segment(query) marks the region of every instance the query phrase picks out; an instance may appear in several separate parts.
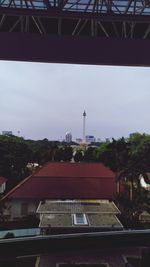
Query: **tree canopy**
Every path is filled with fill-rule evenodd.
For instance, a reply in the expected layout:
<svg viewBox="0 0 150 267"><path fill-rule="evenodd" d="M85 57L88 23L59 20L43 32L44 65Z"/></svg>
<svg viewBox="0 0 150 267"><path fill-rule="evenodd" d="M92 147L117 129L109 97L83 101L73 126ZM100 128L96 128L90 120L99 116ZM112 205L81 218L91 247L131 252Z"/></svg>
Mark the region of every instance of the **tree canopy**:
<svg viewBox="0 0 150 267"><path fill-rule="evenodd" d="M146 182L150 182L149 181L147 174L150 170L150 135L137 133L133 133L127 138L123 137L117 140L113 138L100 143L98 147L90 146L83 150L82 148L69 145L66 142L50 141L48 139L38 140L26 140L21 137L0 135L0 175L5 177L9 179L9 180L13 178L22 179L28 175L29 171L27 168L27 163L37 163L40 165L42 165L49 161L71 161L74 154L74 161L78 162L82 161L89 162L102 162L112 170L118 174L119 179L124 179L123 177L127 176L130 181L131 179L128 174L134 174L134 178L137 177L140 172L143 176Z"/></svg>

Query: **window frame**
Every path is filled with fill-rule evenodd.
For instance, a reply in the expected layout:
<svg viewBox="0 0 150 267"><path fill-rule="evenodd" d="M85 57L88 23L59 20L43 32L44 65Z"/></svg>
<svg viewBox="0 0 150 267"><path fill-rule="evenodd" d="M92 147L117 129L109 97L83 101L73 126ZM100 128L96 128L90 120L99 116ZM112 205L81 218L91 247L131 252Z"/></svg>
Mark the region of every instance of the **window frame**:
<svg viewBox="0 0 150 267"><path fill-rule="evenodd" d="M86 215L87 214L81 213L77 213L73 214L73 225L79 225L80 226L85 225L89 225ZM83 217L83 223L76 221L78 220L77 217L78 215L82 215Z"/></svg>

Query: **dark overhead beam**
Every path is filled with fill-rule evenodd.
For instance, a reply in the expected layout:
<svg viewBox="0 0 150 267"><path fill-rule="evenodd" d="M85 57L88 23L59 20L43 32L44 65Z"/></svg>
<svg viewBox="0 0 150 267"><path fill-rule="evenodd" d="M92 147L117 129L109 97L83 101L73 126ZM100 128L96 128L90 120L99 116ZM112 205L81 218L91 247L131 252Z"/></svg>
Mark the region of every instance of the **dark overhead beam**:
<svg viewBox="0 0 150 267"><path fill-rule="evenodd" d="M124 40L118 38L114 39L110 38L91 37L71 36L54 36L34 34L24 33L0 33L0 59L3 60L26 61L33 62L61 63L78 64L105 65L140 66L150 66L150 53L147 52L150 50L150 40L139 40L135 39L129 40L128 39Z"/></svg>
<svg viewBox="0 0 150 267"><path fill-rule="evenodd" d="M67 19L86 19L90 20L93 19L101 21L106 21L121 22L119 21L131 22L150 23L150 15L132 15L124 14L104 13L88 12L64 11L60 10L62 9L56 8L52 8L48 10L24 9L18 8L0 7L0 15L15 16L33 16L49 18L55 18L60 19L58 18Z"/></svg>

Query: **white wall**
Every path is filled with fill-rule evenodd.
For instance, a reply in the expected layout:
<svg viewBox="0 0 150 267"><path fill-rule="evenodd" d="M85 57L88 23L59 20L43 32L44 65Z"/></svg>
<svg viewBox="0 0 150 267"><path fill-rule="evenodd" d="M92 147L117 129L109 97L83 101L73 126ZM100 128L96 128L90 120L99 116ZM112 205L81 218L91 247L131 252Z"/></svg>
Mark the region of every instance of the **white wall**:
<svg viewBox="0 0 150 267"><path fill-rule="evenodd" d="M3 183L0 187L0 193L3 193L4 192L6 187L6 183Z"/></svg>
<svg viewBox="0 0 150 267"><path fill-rule="evenodd" d="M24 203L28 203L28 214L35 213L38 205L40 201L29 200L23 199L19 199L21 200L12 200L11 203L11 217L13 218L17 217L21 217L22 216L21 211L21 204Z"/></svg>

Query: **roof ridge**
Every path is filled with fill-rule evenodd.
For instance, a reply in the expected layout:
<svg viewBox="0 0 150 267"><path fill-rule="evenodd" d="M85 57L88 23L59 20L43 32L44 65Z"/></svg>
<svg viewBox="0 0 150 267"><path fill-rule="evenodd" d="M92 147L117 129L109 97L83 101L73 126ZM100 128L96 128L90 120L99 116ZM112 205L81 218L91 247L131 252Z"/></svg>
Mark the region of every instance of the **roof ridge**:
<svg viewBox="0 0 150 267"><path fill-rule="evenodd" d="M28 180L30 180L28 179L32 177L32 175L31 175L27 177L14 187L5 195L4 194L4 198L3 196L2 199L0 201L3 201L5 199L12 193L17 189Z"/></svg>

